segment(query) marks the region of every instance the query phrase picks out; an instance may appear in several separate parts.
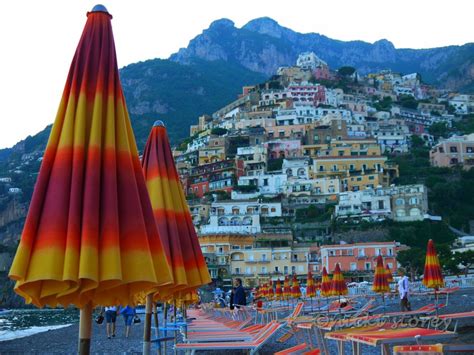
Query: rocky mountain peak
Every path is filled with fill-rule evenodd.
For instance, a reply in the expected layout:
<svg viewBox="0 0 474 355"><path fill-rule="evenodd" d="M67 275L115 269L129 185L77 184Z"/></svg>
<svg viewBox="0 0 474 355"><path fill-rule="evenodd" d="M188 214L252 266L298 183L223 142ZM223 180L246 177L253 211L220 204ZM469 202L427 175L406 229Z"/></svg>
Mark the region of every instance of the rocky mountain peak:
<svg viewBox="0 0 474 355"><path fill-rule="evenodd" d="M209 28L210 29L216 29L216 30L224 28L231 28L235 27L235 25L233 21L229 19L225 18L224 18L213 21L210 25Z"/></svg>
<svg viewBox="0 0 474 355"><path fill-rule="evenodd" d="M262 34L268 35L276 38L280 38L282 36L284 29L279 23L271 18L267 17L262 17L250 21L246 25L242 27L243 29Z"/></svg>

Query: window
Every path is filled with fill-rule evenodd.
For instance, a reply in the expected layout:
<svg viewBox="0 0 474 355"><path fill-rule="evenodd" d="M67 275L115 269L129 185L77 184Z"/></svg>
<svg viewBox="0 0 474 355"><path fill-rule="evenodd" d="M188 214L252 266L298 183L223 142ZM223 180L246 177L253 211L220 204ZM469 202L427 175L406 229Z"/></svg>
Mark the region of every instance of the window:
<svg viewBox="0 0 474 355"><path fill-rule="evenodd" d="M410 205L416 205L418 203L418 199L415 197L411 197L409 200Z"/></svg>
<svg viewBox="0 0 474 355"><path fill-rule="evenodd" d="M296 273L296 266L292 266L291 271L293 272L291 273Z"/></svg>
<svg viewBox="0 0 474 355"><path fill-rule="evenodd" d="M389 256L392 256L393 254L393 249L391 248L387 248L387 252Z"/></svg>
<svg viewBox="0 0 474 355"><path fill-rule="evenodd" d="M267 267L264 266L261 268L262 274L266 274L267 272Z"/></svg>
<svg viewBox="0 0 474 355"><path fill-rule="evenodd" d="M397 200L396 198L395 205L400 206L404 205L404 201L405 202L403 198L398 198Z"/></svg>
<svg viewBox="0 0 474 355"><path fill-rule="evenodd" d="M383 200L379 200L378 203L378 209L380 210L385 208L384 206L384 202Z"/></svg>
<svg viewBox="0 0 474 355"><path fill-rule="evenodd" d="M279 267L277 266L275 266L275 272L279 273L277 272L279 272Z"/></svg>
<svg viewBox="0 0 474 355"><path fill-rule="evenodd" d="M365 270L371 270L371 263L370 262L366 262L365 265Z"/></svg>
<svg viewBox="0 0 474 355"><path fill-rule="evenodd" d="M365 249L361 248L360 248L358 252L358 255L361 256L365 256Z"/></svg>
<svg viewBox="0 0 474 355"><path fill-rule="evenodd" d="M284 266L284 273L285 275L288 274L288 266Z"/></svg>
<svg viewBox="0 0 474 355"><path fill-rule="evenodd" d="M355 262L351 262L350 265L350 270L353 271L357 270L357 264Z"/></svg>
<svg viewBox="0 0 474 355"><path fill-rule="evenodd" d="M375 251L375 255L377 256L381 255L381 249L380 248L376 248Z"/></svg>
<svg viewBox="0 0 474 355"><path fill-rule="evenodd" d="M235 274L240 274L240 268L236 267L235 270Z"/></svg>
<svg viewBox="0 0 474 355"><path fill-rule="evenodd" d="M267 260L267 258L266 254L262 254L262 259L260 260L265 261Z"/></svg>
<svg viewBox="0 0 474 355"><path fill-rule="evenodd" d="M249 257L249 261L253 261L254 259L254 255L253 254L249 254L248 257Z"/></svg>
<svg viewBox="0 0 474 355"><path fill-rule="evenodd" d="M453 153L457 153L457 147L455 146L451 146L450 148L450 152Z"/></svg>
<svg viewBox="0 0 474 355"><path fill-rule="evenodd" d="M466 147L466 153L473 153L474 151L474 147Z"/></svg>
<svg viewBox="0 0 474 355"><path fill-rule="evenodd" d="M323 172L324 170L324 166L320 165L319 167L319 171Z"/></svg>
<svg viewBox="0 0 474 355"><path fill-rule="evenodd" d="M353 164L350 164L349 169L351 171L353 171L355 168Z"/></svg>

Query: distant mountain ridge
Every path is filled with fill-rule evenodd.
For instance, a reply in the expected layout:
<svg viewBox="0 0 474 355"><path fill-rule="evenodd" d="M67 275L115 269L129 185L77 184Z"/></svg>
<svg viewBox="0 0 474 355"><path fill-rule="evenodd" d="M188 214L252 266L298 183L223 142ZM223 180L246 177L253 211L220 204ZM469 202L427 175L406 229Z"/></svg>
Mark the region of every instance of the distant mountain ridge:
<svg viewBox="0 0 474 355"><path fill-rule="evenodd" d="M272 75L279 66L294 65L298 54L308 51L313 51L335 69L347 65L355 67L362 74L388 69L404 73L419 72L426 82L453 90L474 91L474 43L469 43L462 46L450 46L427 49L398 49L388 40L382 39L372 44L361 41L340 41L315 33L302 34L280 25L272 18L264 17L250 21L239 30L230 19L222 19L212 22L210 27L191 40L187 48L183 48L171 56L171 60L185 64L199 58L207 61L220 60L239 64L250 70Z"/></svg>

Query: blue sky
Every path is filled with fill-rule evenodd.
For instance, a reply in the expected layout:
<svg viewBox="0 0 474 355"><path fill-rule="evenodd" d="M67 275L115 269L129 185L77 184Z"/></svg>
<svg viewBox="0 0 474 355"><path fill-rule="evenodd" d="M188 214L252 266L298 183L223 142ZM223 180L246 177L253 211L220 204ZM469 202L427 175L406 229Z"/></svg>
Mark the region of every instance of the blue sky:
<svg viewBox="0 0 474 355"><path fill-rule="evenodd" d="M361 40L372 42L382 38L390 39L397 48L425 48L473 42L472 16L474 8L474 1L462 0L448 2L437 0L428 1L386 0L335 0L331 1L309 0L292 1L268 0L242 0L238 1L206 0L161 0L110 0L103 3L114 16L113 23L119 66L158 57L165 58L187 44L214 20L225 17L233 20L238 28L256 17L268 16L276 20L282 25L302 33L315 32L340 40ZM21 0L0 2L0 44L2 51L0 58L0 97L1 111L0 148L9 147L30 134L34 134L53 122L72 57L86 19L86 14L98 1L60 0Z"/></svg>

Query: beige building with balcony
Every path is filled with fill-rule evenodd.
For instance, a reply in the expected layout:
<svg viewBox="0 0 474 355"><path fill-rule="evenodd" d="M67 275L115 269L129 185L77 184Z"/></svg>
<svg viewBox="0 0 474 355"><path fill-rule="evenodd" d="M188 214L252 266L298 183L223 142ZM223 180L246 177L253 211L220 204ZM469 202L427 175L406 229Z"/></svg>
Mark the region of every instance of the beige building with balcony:
<svg viewBox="0 0 474 355"><path fill-rule="evenodd" d="M430 161L432 166L439 167L451 167L459 165L462 165L463 169L468 170L474 166L474 133L462 136L454 136L446 140L442 141L433 147L430 152Z"/></svg>

